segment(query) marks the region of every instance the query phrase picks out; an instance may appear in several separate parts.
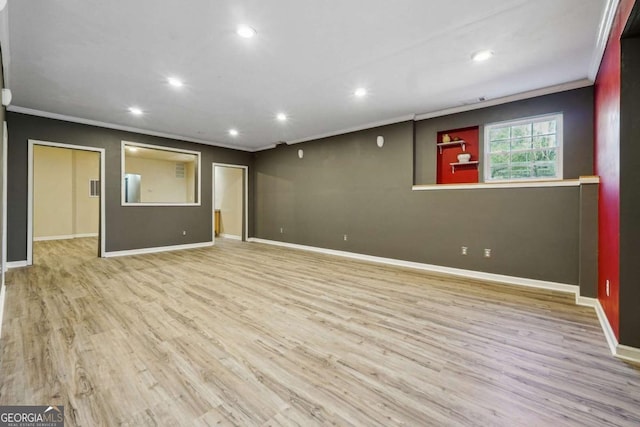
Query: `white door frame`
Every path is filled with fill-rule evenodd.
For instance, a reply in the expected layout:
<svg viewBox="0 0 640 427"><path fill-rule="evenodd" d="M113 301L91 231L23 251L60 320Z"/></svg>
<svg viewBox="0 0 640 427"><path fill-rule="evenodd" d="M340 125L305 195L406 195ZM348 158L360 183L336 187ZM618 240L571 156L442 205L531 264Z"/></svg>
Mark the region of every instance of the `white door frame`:
<svg viewBox="0 0 640 427"><path fill-rule="evenodd" d="M242 214L243 228L243 233L242 240L247 241L249 237L248 232L249 211L248 192L249 183L248 180L248 166L243 165L219 163L214 162L212 165L212 219L215 211L215 166L242 169L243 171L243 210ZM212 227L212 239L215 243L215 227Z"/></svg>
<svg viewBox="0 0 640 427"><path fill-rule="evenodd" d="M27 265L33 265L33 180L34 164L33 166L34 155L33 150L35 145L70 149L75 150L98 152L100 155L100 220L99 243L99 256L104 258L106 243L105 195L105 148L100 148L60 143L28 139L28 170L27 223Z"/></svg>

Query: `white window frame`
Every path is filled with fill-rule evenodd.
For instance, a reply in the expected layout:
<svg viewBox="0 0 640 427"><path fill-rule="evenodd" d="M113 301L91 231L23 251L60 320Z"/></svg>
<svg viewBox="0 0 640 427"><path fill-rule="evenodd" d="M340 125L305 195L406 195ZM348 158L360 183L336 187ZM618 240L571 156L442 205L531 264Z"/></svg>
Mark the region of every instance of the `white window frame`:
<svg viewBox="0 0 640 427"><path fill-rule="evenodd" d="M534 116L515 120L491 123L484 126L484 157L483 161L484 173L484 182L506 182L539 181L554 181L563 179L563 113L553 113L538 116ZM492 129L497 128L508 127L547 121L556 120L556 177L550 177L508 178L510 179L494 178L491 177L491 166L490 162L491 156L490 145L490 133Z"/></svg>

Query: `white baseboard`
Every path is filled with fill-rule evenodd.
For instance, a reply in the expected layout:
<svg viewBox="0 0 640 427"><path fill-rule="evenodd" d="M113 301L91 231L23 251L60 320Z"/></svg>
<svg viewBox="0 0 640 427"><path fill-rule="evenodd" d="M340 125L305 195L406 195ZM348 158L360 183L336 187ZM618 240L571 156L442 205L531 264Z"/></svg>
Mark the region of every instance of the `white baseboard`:
<svg viewBox="0 0 640 427"><path fill-rule="evenodd" d="M625 345L619 344L602 306L598 299L596 306L595 305L596 312L612 355L623 360L640 364L640 348L637 348Z"/></svg>
<svg viewBox="0 0 640 427"><path fill-rule="evenodd" d="M491 281L505 284L537 288L571 293L577 295L579 294L579 286L547 281L517 277L462 269L414 262L368 255L344 251L321 248L256 238L251 238L247 241L297 249L338 256L383 264L410 268L439 273L444 273L467 278Z"/></svg>
<svg viewBox="0 0 640 427"><path fill-rule="evenodd" d="M24 260L20 261L11 261L6 263L6 268L8 269L24 267L28 266L27 260Z"/></svg>
<svg viewBox="0 0 640 427"><path fill-rule="evenodd" d="M97 233L79 233L81 234L76 234L75 233L74 238L86 238L93 237L97 237L100 235Z"/></svg>
<svg viewBox="0 0 640 427"><path fill-rule="evenodd" d="M587 297L576 295L576 305L590 307L595 308L598 302L597 298Z"/></svg>
<svg viewBox="0 0 640 427"><path fill-rule="evenodd" d="M62 240L73 239L75 235L59 235L55 236L46 236L34 237L33 239L34 243L36 241L43 241Z"/></svg>
<svg viewBox="0 0 640 427"><path fill-rule="evenodd" d="M48 236L34 237L33 241L41 241L64 240L77 238L96 237L97 237L99 233L85 233L81 234L65 235L52 236Z"/></svg>
<svg viewBox="0 0 640 427"><path fill-rule="evenodd" d="M421 263L400 260L329 249L315 247L257 238L248 238L249 242L260 243L303 250L389 265L412 268L431 272L444 273L461 277L484 280L512 285L565 292L575 294L575 305L594 307L612 355L625 360L640 363L640 349L619 344L600 303L597 298L579 296L579 286L553 282L467 270Z"/></svg>
<svg viewBox="0 0 640 427"><path fill-rule="evenodd" d="M176 245L160 247L143 248L139 249L126 250L106 252L102 256L106 258L113 257L136 255L146 254L170 251L191 249L207 247L213 246L215 244L212 242L200 242L202 243L197 243L180 245Z"/></svg>
<svg viewBox="0 0 640 427"><path fill-rule="evenodd" d="M236 240L242 240L242 237L238 235L224 234L219 234L219 237Z"/></svg>
<svg viewBox="0 0 640 427"><path fill-rule="evenodd" d="M616 355L616 347L618 346L618 342L614 332L610 325L600 301L596 301L595 310L606 340L612 355Z"/></svg>
<svg viewBox="0 0 640 427"><path fill-rule="evenodd" d="M616 357L628 361L636 363L640 363L640 349L634 347L618 344L616 348Z"/></svg>

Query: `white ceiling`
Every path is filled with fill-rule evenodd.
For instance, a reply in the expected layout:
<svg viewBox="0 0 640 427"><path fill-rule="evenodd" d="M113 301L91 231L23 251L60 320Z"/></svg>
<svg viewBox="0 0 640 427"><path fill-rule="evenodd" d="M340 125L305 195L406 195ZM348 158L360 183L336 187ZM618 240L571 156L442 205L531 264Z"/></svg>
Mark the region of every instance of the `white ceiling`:
<svg viewBox="0 0 640 427"><path fill-rule="evenodd" d="M294 0L253 1L211 0L168 1L146 0L124 1L94 0L10 0L4 12L2 46L8 74L5 81L13 94L12 109L19 111L27 109L177 136L192 140L256 151L280 141L292 142L415 114L429 113L478 101L479 96L493 99L588 78L591 63L597 54L597 38L607 0L350 0L340 1ZM472 63L470 54L481 49L492 49L496 56L484 63ZM234 32L240 23L257 29L257 37L243 40ZM185 86L177 90L165 82L172 75L184 80ZM365 98L356 98L352 92L359 86L369 90ZM139 106L146 114L136 117L127 112L130 106ZM286 123L277 122L275 115L282 111L290 116ZM230 127L239 130L237 138L227 134Z"/></svg>

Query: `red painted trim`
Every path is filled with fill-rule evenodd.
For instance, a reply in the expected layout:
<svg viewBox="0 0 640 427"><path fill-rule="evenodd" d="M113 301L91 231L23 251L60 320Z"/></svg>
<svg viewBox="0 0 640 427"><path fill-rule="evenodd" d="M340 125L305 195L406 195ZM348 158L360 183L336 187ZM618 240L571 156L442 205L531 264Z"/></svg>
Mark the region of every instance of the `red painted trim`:
<svg viewBox="0 0 640 427"><path fill-rule="evenodd" d="M620 232L620 88L621 54L620 38L636 0L621 0L616 15L602 62L595 83L595 173L600 176L599 217L598 297L603 307L615 335L619 338L619 324ZM606 285L609 280L609 295L607 295Z"/></svg>

